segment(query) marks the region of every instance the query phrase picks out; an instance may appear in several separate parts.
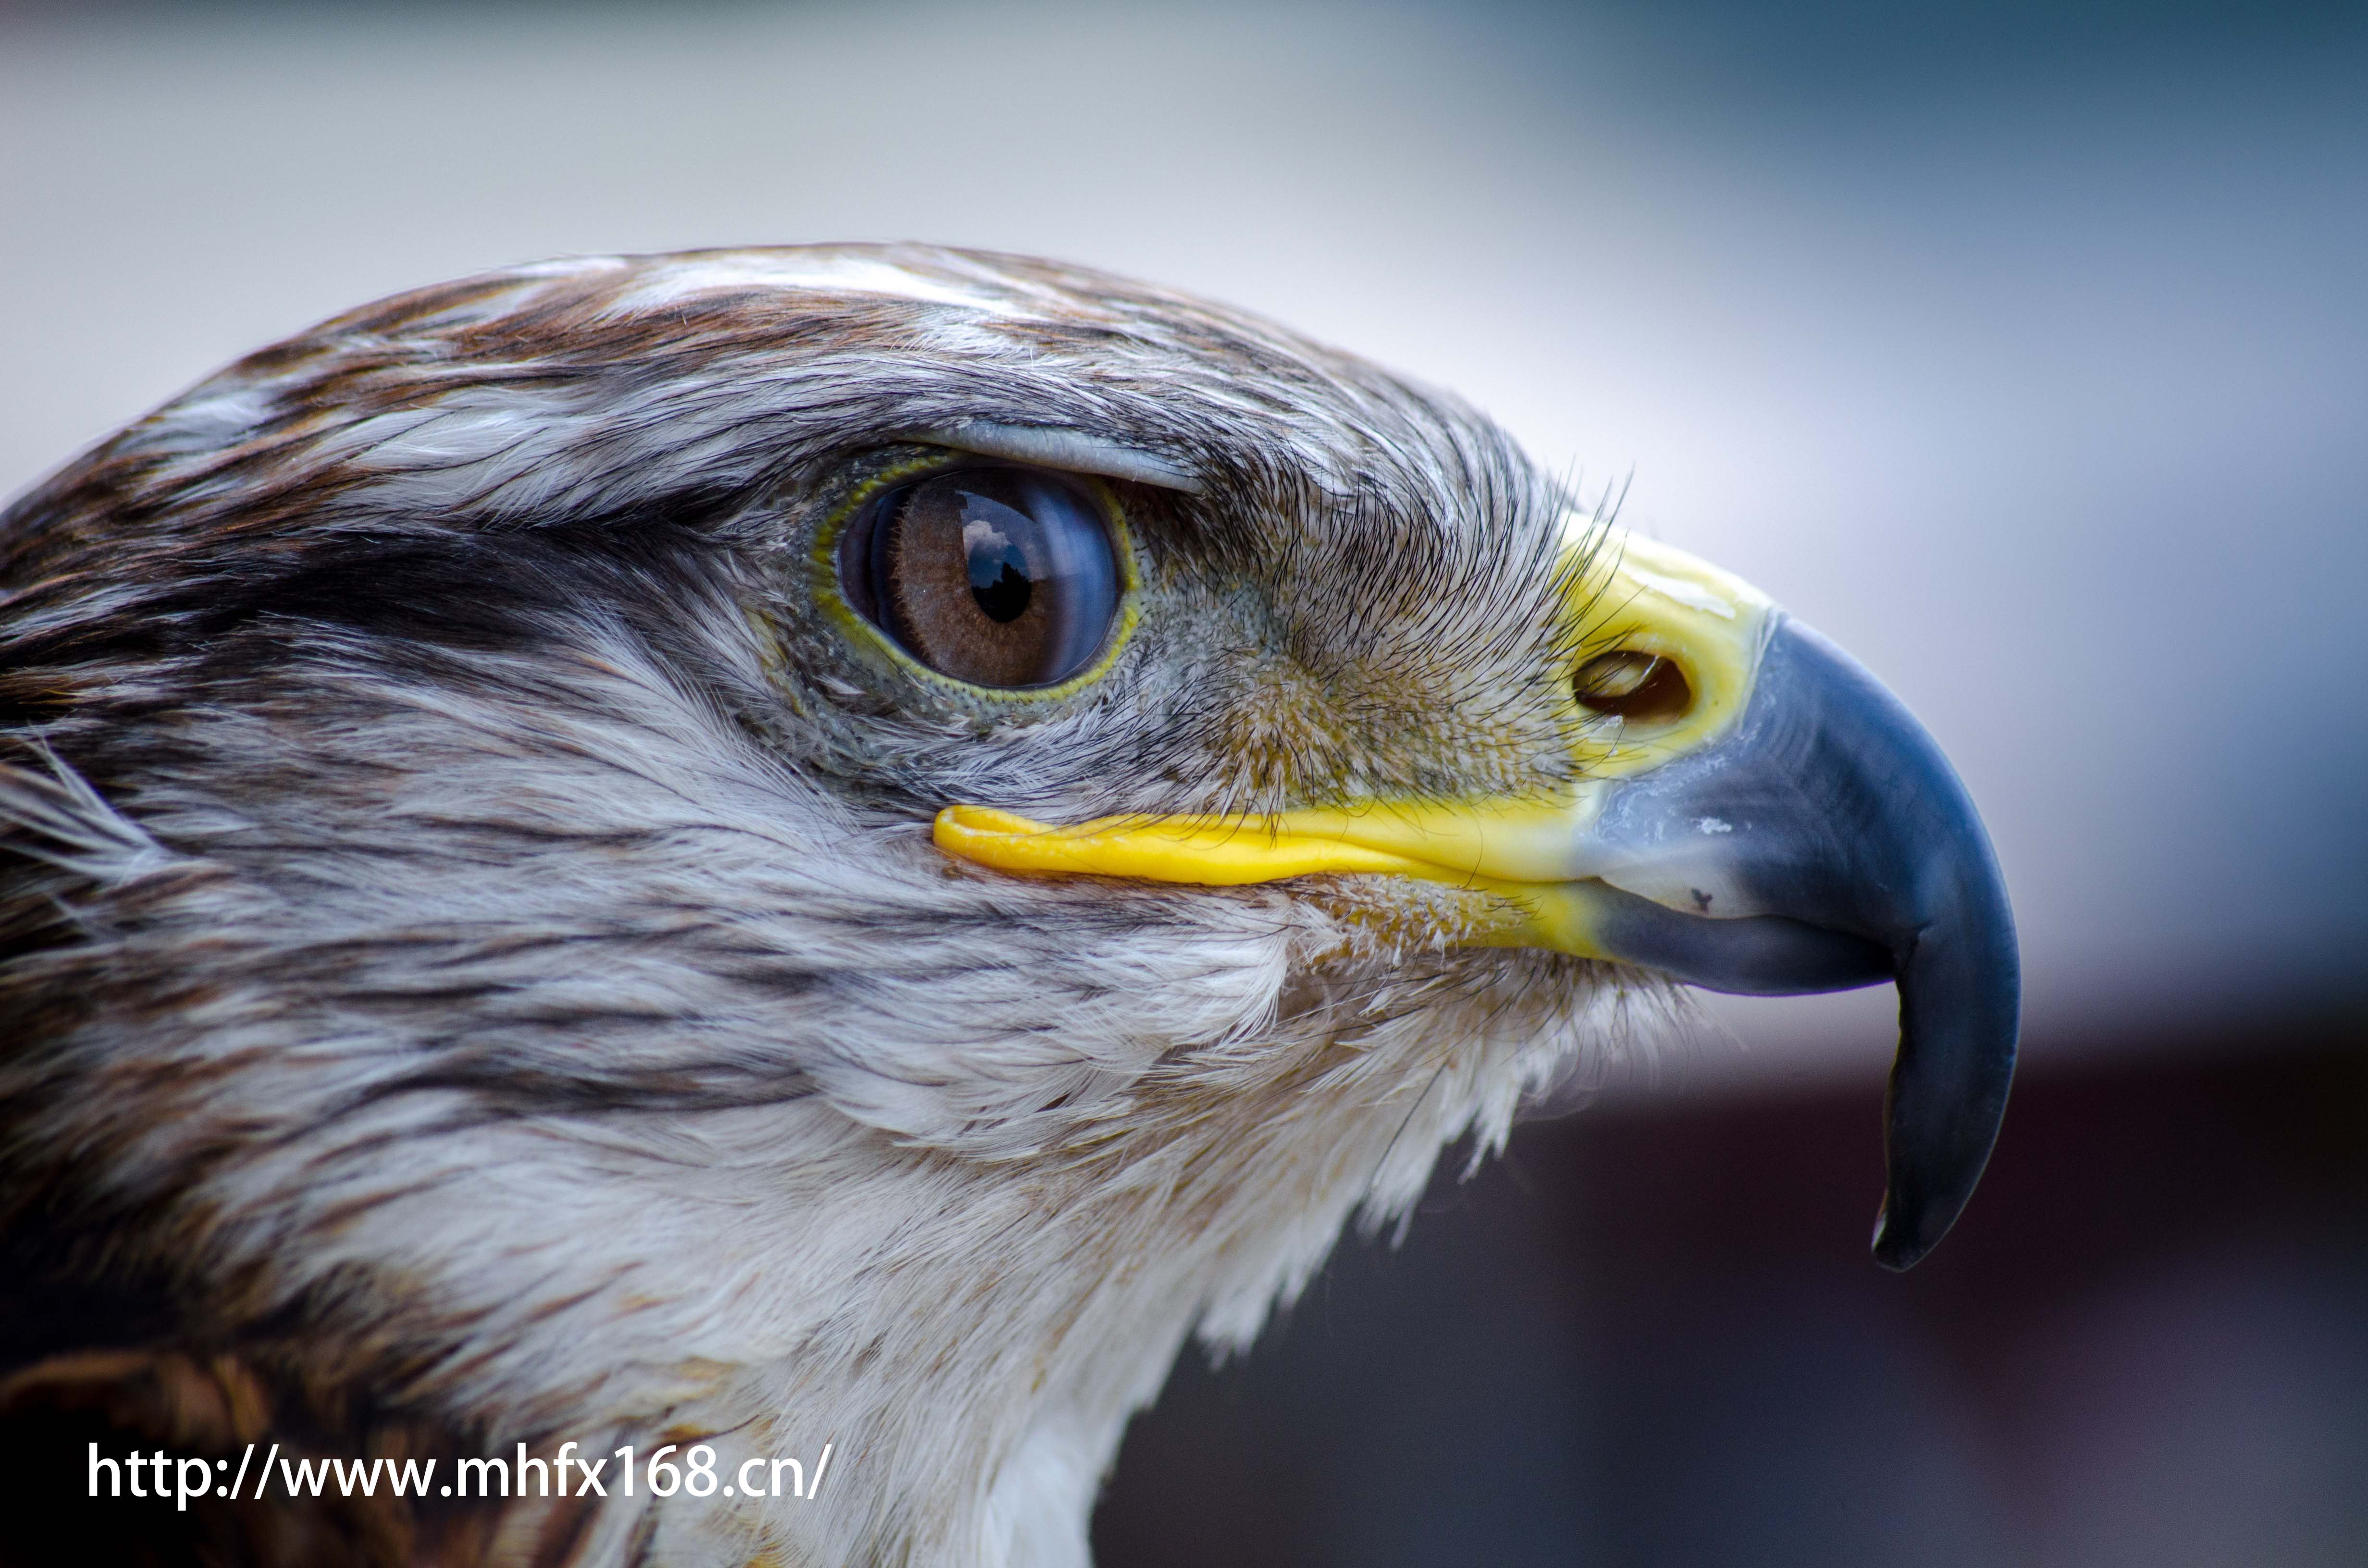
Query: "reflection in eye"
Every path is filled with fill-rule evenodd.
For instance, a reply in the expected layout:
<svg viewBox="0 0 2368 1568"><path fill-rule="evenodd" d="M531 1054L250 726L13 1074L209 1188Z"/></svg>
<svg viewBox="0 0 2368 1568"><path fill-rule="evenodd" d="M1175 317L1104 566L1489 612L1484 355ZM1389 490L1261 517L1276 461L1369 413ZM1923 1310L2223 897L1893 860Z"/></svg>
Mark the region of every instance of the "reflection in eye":
<svg viewBox="0 0 2368 1568"><path fill-rule="evenodd" d="M1010 535L978 515L988 510L1006 510L994 502L973 495L968 496L962 533L970 585L981 609L993 620L1008 623L1025 613L1032 595L1032 585L1022 552L1013 544Z"/></svg>
<svg viewBox="0 0 2368 1568"><path fill-rule="evenodd" d="M952 471L894 488L871 502L850 523L837 548L841 585L851 605L907 653L941 674L979 686L1018 687L1055 684L1087 666L1106 644L1121 600L1118 564L1110 528L1095 497L1081 483L1051 471L999 466Z"/></svg>

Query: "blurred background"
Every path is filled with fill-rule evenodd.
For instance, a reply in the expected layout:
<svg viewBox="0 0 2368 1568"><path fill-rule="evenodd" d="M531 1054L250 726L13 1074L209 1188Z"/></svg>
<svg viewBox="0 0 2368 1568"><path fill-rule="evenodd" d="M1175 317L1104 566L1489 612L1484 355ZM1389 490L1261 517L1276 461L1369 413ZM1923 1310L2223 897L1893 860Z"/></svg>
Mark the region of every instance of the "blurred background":
<svg viewBox="0 0 2368 1568"><path fill-rule="evenodd" d="M1402 1247L1352 1244L1253 1356L1219 1370L1190 1358L1131 1437L1095 1527L1103 1564L2362 1563L2368 1554L2368 6L2157 3L1391 5L540 5L0 6L0 490L12 492L230 358L379 293L558 253L901 237L1052 254L1216 295L1463 393L1590 492L1626 487L1623 519L1752 577L1880 672L1940 735L1987 812L2018 904L2029 977L2025 1067L1988 1179L1950 1244L1904 1279L1868 1262L1892 996L1713 1005L1691 1036L1613 1075L1583 1116L1522 1129L1509 1158L1467 1183L1443 1177Z"/></svg>

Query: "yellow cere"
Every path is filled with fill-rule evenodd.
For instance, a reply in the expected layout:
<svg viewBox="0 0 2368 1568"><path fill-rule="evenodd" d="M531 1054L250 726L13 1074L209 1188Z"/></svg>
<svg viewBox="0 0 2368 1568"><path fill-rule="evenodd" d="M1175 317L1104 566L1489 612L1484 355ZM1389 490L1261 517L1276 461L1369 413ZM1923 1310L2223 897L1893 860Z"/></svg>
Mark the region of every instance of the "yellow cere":
<svg viewBox="0 0 2368 1568"><path fill-rule="evenodd" d="M1595 578L1575 589L1570 611L1590 651L1615 646L1673 660L1695 695L1685 712L1651 725L1613 719L1588 726L1579 744L1582 778L1569 790L1550 797L1441 801L1363 801L1351 808L1310 808L1269 817L1123 816L1058 827L977 805L949 806L935 821L934 842L948 854L1009 872L1087 874L1203 885L1239 885L1325 872L1389 874L1500 892L1523 906L1530 941L1587 955L1585 900L1553 887L1592 876L1585 840L1609 784L1698 748L1723 734L1742 713L1773 617L1770 601L1739 579L1672 547L1616 532L1599 546ZM1574 549L1585 540L1574 525Z"/></svg>
<svg viewBox="0 0 2368 1568"><path fill-rule="evenodd" d="M1607 725L1581 744L1582 761L1589 778L1611 778L1633 775L1699 747L1729 729L1740 718L1775 618L1773 602L1748 583L1679 549L1615 529L1600 548L1599 559L1611 562L1608 583L1600 576L1578 586L1573 608L1592 644L1615 641L1622 649L1666 657L1679 665L1693 689L1694 700L1684 716L1662 726Z"/></svg>

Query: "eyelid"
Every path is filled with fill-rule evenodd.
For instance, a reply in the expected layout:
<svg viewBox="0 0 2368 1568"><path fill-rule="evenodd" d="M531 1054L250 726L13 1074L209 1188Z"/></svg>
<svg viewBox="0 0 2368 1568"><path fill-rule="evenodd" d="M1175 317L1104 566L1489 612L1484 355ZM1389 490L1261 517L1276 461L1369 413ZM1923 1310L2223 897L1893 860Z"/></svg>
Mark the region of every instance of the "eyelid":
<svg viewBox="0 0 2368 1568"><path fill-rule="evenodd" d="M1206 486L1187 468L1167 457L1121 444L1081 429L1064 426L1012 425L987 421L969 421L948 426L906 432L896 437L1005 460L1131 482L1192 494L1203 494Z"/></svg>

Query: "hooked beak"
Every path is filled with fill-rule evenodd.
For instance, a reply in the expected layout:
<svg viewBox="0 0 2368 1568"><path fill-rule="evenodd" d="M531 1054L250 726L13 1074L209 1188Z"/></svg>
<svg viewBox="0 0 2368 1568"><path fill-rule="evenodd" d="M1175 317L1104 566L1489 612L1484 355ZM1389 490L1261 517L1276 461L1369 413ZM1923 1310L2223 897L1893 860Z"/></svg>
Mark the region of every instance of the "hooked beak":
<svg viewBox="0 0 2368 1568"><path fill-rule="evenodd" d="M1614 651L1587 660L1573 677L1575 700L1593 714L1580 746L1581 780L1549 800L1376 803L1258 818L1124 817L1055 828L982 807L951 806L937 819L935 840L948 853L1009 871L1085 873L1225 886L1327 871L1401 875L1496 892L1518 913L1509 925L1474 936L1474 943L1534 946L1651 969L1712 990L1759 994L1809 994L1897 981L1902 1030L1885 1104L1886 1191L1873 1245L1878 1262L1901 1270L1919 1260L1955 1221L1987 1163L2009 1096L2019 1032L2019 957L2001 874L1973 802L1932 739L1865 669L1739 580L1666 545L1615 535L1617 562L1576 590L1572 615L1610 613Z"/></svg>

